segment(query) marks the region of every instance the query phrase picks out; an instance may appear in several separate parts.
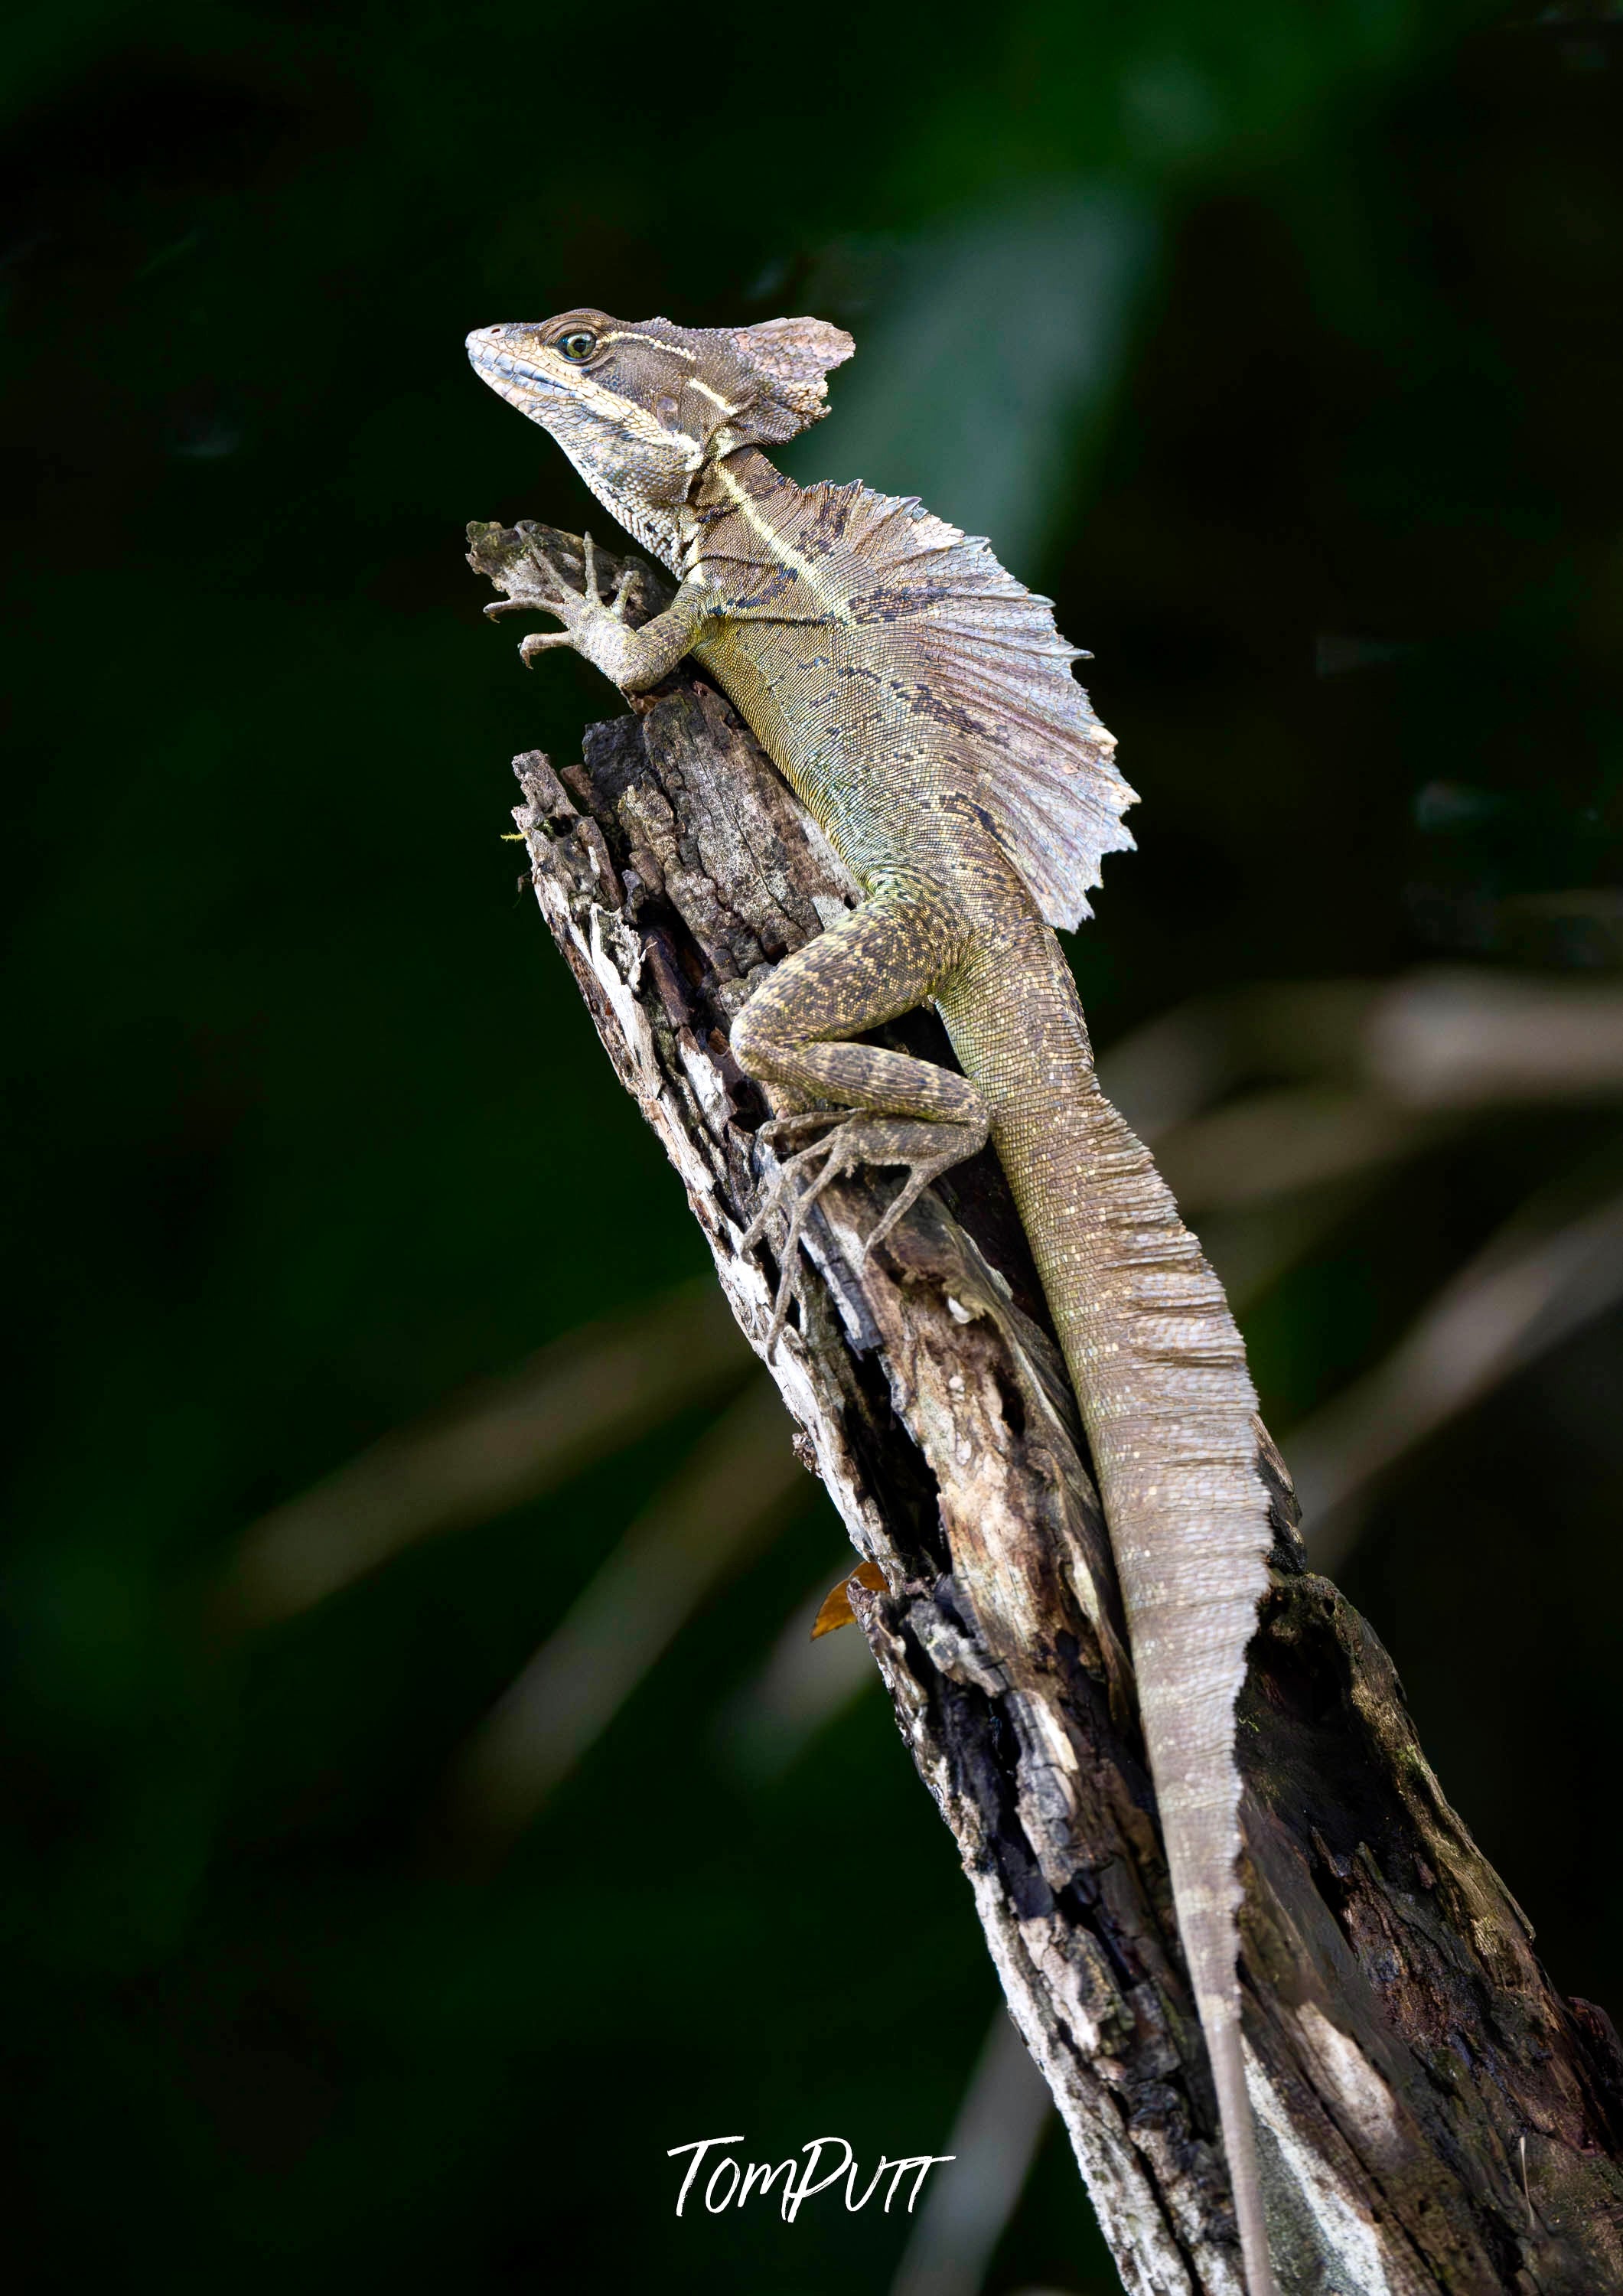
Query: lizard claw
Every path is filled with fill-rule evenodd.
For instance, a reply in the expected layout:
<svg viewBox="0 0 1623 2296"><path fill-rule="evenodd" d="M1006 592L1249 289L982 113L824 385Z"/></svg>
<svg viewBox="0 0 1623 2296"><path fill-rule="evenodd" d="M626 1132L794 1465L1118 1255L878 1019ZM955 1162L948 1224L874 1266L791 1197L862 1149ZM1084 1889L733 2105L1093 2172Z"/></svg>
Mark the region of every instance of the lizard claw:
<svg viewBox="0 0 1623 2296"><path fill-rule="evenodd" d="M527 668L533 667L534 660L541 652L553 648L571 646L574 642L572 633L566 630L553 633L531 633L521 641L518 649L521 660Z"/></svg>

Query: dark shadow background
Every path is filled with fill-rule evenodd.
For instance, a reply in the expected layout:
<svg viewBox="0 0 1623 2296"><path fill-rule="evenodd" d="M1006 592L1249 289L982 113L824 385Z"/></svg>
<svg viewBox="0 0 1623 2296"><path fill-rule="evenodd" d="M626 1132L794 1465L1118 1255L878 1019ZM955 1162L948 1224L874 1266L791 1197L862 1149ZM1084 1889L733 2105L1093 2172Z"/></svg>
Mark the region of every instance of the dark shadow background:
<svg viewBox="0 0 1623 2296"><path fill-rule="evenodd" d="M852 326L860 351L794 468L906 491L974 517L1097 657L1089 684L1144 803L1075 956L1103 1048L1201 990L1439 965L1615 980L1623 821L1623 27L1613 10L1264 0L738 14L472 7L57 4L4 31L4 214L12 1086L5 1140L15 1466L7 1660L6 2233L30 2288L524 2290L553 2281L801 2293L888 2288L907 2227L876 2212L674 2219L670 2144L737 2128L774 2159L833 2128L873 2156L941 2149L996 2000L965 1886L878 1699L856 1700L770 1779L732 1759L717 1722L842 1540L818 1494L708 1602L510 1856L471 1860L436 1816L456 1752L708 1418L697 1406L535 1505L411 1554L275 1631L228 1632L209 1596L245 1526L379 1436L586 1321L702 1271L679 1187L619 1090L503 844L516 750L568 757L613 697L570 659L526 678L461 558L465 519L588 515L563 459L470 374L466 329L583 303L709 324L807 308ZM1381 1481L1341 1576L1393 1648L1442 1779L1530 1913L1559 1984L1623 2006L1617 1804L1623 1419L1615 1308L1496 1390ZM1537 1190L1619 1172L1613 1111L1585 1100L1494 1112L1352 1202L1244 1313L1266 1413L1282 1438L1395 1342L1451 1272ZM1063 2146L1051 2135L985 2285L1103 2292L1116 2284Z"/></svg>

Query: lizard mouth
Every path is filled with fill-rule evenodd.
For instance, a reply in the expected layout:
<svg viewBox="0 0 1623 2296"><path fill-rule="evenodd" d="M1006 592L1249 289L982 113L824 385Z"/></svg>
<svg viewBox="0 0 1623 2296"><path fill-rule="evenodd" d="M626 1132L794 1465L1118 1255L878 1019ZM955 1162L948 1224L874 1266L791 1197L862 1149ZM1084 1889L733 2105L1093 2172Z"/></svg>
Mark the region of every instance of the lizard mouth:
<svg viewBox="0 0 1623 2296"><path fill-rule="evenodd" d="M502 395L518 403L539 391L551 395L568 396L566 387L555 378L507 348L502 339L507 331L500 327L471 331L465 339L469 358L476 372Z"/></svg>

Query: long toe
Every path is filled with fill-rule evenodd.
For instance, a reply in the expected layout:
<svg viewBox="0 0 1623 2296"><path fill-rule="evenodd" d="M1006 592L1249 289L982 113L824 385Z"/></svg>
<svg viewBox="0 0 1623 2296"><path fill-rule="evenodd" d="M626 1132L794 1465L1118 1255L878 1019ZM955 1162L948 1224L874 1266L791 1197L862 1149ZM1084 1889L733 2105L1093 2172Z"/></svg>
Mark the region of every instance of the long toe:
<svg viewBox="0 0 1623 2296"><path fill-rule="evenodd" d="M915 1171L910 1176L891 1203L875 1224L864 1246L864 1259L889 1234L911 1209L935 1175L932 1171Z"/></svg>

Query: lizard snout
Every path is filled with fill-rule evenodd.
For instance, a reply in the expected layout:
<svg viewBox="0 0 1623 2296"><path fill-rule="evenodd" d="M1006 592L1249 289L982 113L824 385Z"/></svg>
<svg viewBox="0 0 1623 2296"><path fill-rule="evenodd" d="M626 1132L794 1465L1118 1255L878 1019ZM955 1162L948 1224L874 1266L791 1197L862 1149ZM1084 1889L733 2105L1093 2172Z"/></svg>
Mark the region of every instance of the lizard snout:
<svg viewBox="0 0 1623 2296"><path fill-rule="evenodd" d="M539 393L560 394L561 383L534 362L537 330L522 324L496 324L471 331L464 340L470 360L476 372L496 390L520 406Z"/></svg>

